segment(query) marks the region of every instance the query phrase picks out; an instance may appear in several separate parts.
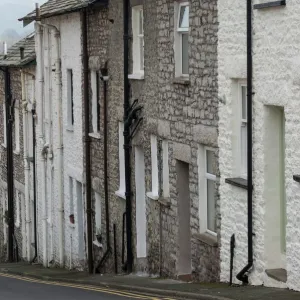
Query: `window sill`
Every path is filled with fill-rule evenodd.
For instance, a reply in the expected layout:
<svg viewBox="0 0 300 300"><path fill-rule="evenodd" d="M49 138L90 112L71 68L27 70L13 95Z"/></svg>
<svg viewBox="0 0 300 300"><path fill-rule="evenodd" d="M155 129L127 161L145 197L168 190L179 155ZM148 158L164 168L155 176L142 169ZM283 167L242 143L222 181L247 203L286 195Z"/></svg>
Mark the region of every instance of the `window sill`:
<svg viewBox="0 0 300 300"><path fill-rule="evenodd" d="M187 85L190 85L190 81L188 75L187 77L183 76L178 76L180 77L175 77L173 80L173 84Z"/></svg>
<svg viewBox="0 0 300 300"><path fill-rule="evenodd" d="M126 200L125 191L121 191L119 190L115 192L115 196L116 195L121 198L125 200Z"/></svg>
<svg viewBox="0 0 300 300"><path fill-rule="evenodd" d="M210 246L214 247L218 247L218 243L217 236L214 236L208 233L200 233L202 234L197 233L192 235L194 236L193 237L198 240Z"/></svg>
<svg viewBox="0 0 300 300"><path fill-rule="evenodd" d="M147 197L153 200L158 200L159 198L159 196L158 195L153 193L154 192L150 192L146 193Z"/></svg>
<svg viewBox="0 0 300 300"><path fill-rule="evenodd" d="M1 145L4 149L5 147L6 149L7 145L3 143Z"/></svg>
<svg viewBox="0 0 300 300"><path fill-rule="evenodd" d="M20 154L20 150L13 150L13 152L15 155L19 155Z"/></svg>
<svg viewBox="0 0 300 300"><path fill-rule="evenodd" d="M94 240L93 243L95 246L102 249L103 248L103 244L98 242L97 240Z"/></svg>
<svg viewBox="0 0 300 300"><path fill-rule="evenodd" d="M69 224L69 226L68 224L69 228L75 229L75 224Z"/></svg>
<svg viewBox="0 0 300 300"><path fill-rule="evenodd" d="M74 132L74 127L70 125L67 125L66 130L66 131L70 132Z"/></svg>
<svg viewBox="0 0 300 300"><path fill-rule="evenodd" d="M225 181L227 183L237 187L241 187L240 188L248 190L248 183L247 179L241 178L226 178Z"/></svg>
<svg viewBox="0 0 300 300"><path fill-rule="evenodd" d="M100 139L100 133L89 133L89 136L96 139Z"/></svg>
<svg viewBox="0 0 300 300"><path fill-rule="evenodd" d="M168 208L172 207L171 206L171 203L170 198L163 197L159 197L158 200L159 203L164 206Z"/></svg>
<svg viewBox="0 0 300 300"><path fill-rule="evenodd" d="M132 73L134 74L130 74L128 75L128 79L140 80L144 80L144 73Z"/></svg>
<svg viewBox="0 0 300 300"><path fill-rule="evenodd" d="M16 222L15 225L16 228L20 228L20 222Z"/></svg>

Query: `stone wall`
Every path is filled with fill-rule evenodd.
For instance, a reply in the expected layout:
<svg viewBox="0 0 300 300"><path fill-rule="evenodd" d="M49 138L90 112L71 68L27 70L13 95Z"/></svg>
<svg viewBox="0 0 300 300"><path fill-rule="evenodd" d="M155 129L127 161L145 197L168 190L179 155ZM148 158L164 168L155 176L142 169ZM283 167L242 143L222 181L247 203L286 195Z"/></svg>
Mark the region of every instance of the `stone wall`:
<svg viewBox="0 0 300 300"><path fill-rule="evenodd" d="M139 99L139 104L143 106L143 121L133 141L132 156L132 170L134 170L134 146L142 147L145 157L145 176L146 192L151 192L151 165L150 134L156 135L159 141L169 140L170 192L170 208L156 200L146 197L147 229L147 258L135 260L135 270L152 274L158 274L174 277L178 274L177 264L178 256L178 217L176 160L189 162L191 213L192 255L192 270L194 279L205 281L219 281L219 248L210 246L199 239L198 150L199 143L217 149L218 93L217 34L218 30L217 15L217 1L191 1L190 6L190 76L188 86L173 82L174 76L174 8L173 1L132 1L132 5L142 3L144 7L145 67L145 80L130 80L131 90L131 99ZM119 189L118 150L118 123L123 119L123 38L122 1L115 1L110 3L108 11L104 9L90 13L89 30L89 52L91 64L96 61L99 68L107 59L110 78L108 85L109 171L109 205L111 220L111 240L113 223L117 223L118 241L118 254L121 250L122 215L125 210L125 200L114 193ZM100 190L103 207L102 211L103 233L105 246L105 231L103 175L103 105L101 111L101 127L100 140L92 139L92 175L100 181ZM133 216L135 216L135 180L133 171L132 177L133 199ZM134 246L136 246L136 230L135 217L133 217L133 226ZM218 224L218 237L220 227L219 202L217 200ZM107 265L108 269L112 267L112 255ZM216 196L219 200L218 183L217 179Z"/></svg>

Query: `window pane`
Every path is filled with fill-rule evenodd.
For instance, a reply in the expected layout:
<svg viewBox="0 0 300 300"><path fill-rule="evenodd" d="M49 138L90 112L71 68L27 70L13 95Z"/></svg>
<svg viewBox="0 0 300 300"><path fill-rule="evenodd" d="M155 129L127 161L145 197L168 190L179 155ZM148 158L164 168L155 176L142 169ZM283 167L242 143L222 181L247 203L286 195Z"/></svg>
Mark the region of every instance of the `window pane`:
<svg viewBox="0 0 300 300"><path fill-rule="evenodd" d="M247 88L246 86L242 86L242 118L243 120L247 120Z"/></svg>
<svg viewBox="0 0 300 300"><path fill-rule="evenodd" d="M144 34L143 23L143 10L141 9L139 13L139 34L142 35Z"/></svg>
<svg viewBox="0 0 300 300"><path fill-rule="evenodd" d="M209 150L207 150L206 153L207 168L206 172L212 174L216 175L215 174L215 159L214 152Z"/></svg>
<svg viewBox="0 0 300 300"><path fill-rule="evenodd" d="M182 29L188 29L189 27L189 6L182 6L180 7L179 24L179 28Z"/></svg>
<svg viewBox="0 0 300 300"><path fill-rule="evenodd" d="M140 69L143 70L144 70L144 39L142 36L140 39Z"/></svg>
<svg viewBox="0 0 300 300"><path fill-rule="evenodd" d="M215 192L215 182L211 180L207 180L207 226L208 230L215 232L216 232L216 211Z"/></svg>
<svg viewBox="0 0 300 300"><path fill-rule="evenodd" d="M182 74L188 74L189 68L189 63L188 46L188 34L182 34Z"/></svg>
<svg viewBox="0 0 300 300"><path fill-rule="evenodd" d="M247 123L242 123L241 132L241 161L242 171L243 175L246 175L247 171Z"/></svg>

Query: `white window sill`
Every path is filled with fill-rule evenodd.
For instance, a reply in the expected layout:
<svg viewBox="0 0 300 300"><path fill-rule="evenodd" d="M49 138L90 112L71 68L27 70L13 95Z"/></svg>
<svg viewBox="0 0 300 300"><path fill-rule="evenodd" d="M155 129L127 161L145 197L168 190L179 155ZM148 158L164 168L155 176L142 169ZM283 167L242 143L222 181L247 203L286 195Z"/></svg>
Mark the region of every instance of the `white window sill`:
<svg viewBox="0 0 300 300"><path fill-rule="evenodd" d="M20 150L19 149L17 150L13 150L13 152L15 155L19 155L20 154Z"/></svg>
<svg viewBox="0 0 300 300"><path fill-rule="evenodd" d="M144 80L144 72L140 72L142 73L135 73L128 75L128 78L131 79L140 80Z"/></svg>
<svg viewBox="0 0 300 300"><path fill-rule="evenodd" d="M75 229L75 224L73 224L69 223L69 228Z"/></svg>
<svg viewBox="0 0 300 300"><path fill-rule="evenodd" d="M96 240L94 240L93 243L96 247L101 248L103 248L103 245Z"/></svg>
<svg viewBox="0 0 300 300"><path fill-rule="evenodd" d="M218 246L218 242L217 235L212 234L208 232L204 232L206 233L201 233L193 234L193 237L202 242L208 245L213 247L217 247Z"/></svg>
<svg viewBox="0 0 300 300"><path fill-rule="evenodd" d="M190 81L189 76L186 76L182 75L180 76L176 76L173 80L173 84L188 85L190 84Z"/></svg>
<svg viewBox="0 0 300 300"><path fill-rule="evenodd" d="M153 200L158 200L159 198L158 194L157 193L149 192L145 194L147 195L147 197Z"/></svg>
<svg viewBox="0 0 300 300"><path fill-rule="evenodd" d="M74 132L74 126L70 125L67 125L66 127L66 131L73 132Z"/></svg>
<svg viewBox="0 0 300 300"><path fill-rule="evenodd" d="M15 227L18 228L20 228L20 222L19 221L15 223Z"/></svg>
<svg viewBox="0 0 300 300"><path fill-rule="evenodd" d="M5 147L6 149L7 145L3 143L1 145L4 149Z"/></svg>
<svg viewBox="0 0 300 300"><path fill-rule="evenodd" d="M96 139L100 139L100 133L89 133L89 136Z"/></svg>
<svg viewBox="0 0 300 300"><path fill-rule="evenodd" d="M119 190L115 192L115 196L116 195L121 198L125 200L126 200L125 191L121 191Z"/></svg>

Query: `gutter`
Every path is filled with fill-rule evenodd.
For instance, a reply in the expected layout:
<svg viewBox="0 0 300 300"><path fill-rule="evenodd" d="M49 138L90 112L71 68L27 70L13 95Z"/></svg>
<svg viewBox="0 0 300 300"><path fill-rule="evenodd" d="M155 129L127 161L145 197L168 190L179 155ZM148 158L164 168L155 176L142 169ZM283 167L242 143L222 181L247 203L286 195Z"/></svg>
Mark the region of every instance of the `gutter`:
<svg viewBox="0 0 300 300"><path fill-rule="evenodd" d="M252 135L253 125L252 115L253 97L253 68L252 45L252 0L247 0L247 118L248 122L247 133L247 174L248 186L247 193L248 199L247 203L248 209L248 264L236 275L237 279L241 281L245 284L249 283L247 272L253 267L253 170L252 172L253 165L252 161L253 157L253 139Z"/></svg>

